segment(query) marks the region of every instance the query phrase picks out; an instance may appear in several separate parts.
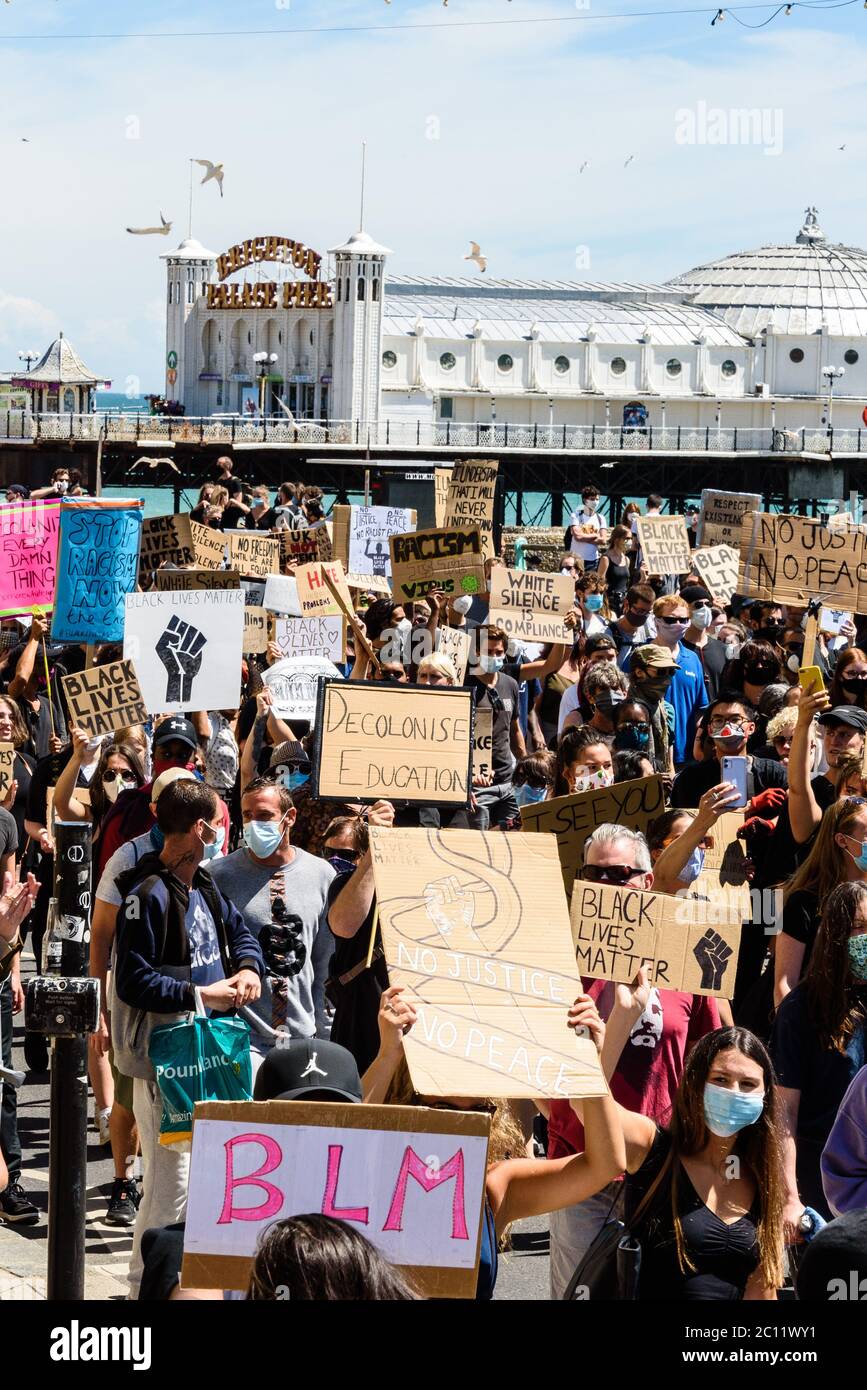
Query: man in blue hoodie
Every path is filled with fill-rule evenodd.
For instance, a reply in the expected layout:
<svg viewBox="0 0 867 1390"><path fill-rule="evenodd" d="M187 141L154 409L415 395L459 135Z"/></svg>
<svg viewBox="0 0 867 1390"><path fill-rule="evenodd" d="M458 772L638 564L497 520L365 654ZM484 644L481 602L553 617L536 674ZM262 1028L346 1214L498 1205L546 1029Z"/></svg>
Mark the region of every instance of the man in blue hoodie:
<svg viewBox="0 0 867 1390"><path fill-rule="evenodd" d="M199 1003L208 1010L226 1012L258 999L264 966L259 946L237 909L220 893L201 864L221 850L223 830L216 793L197 781L179 780L165 789L157 802L157 823L165 838L161 852L144 855L117 883L125 899L119 915L112 976L111 1023L116 1062L123 1074L134 1078L133 1109L140 1137L143 1166L143 1195L136 1219L129 1275L130 1297L137 1298L142 1269L140 1245L144 1230L181 1220L186 1206L189 1155L159 1143L162 1103L148 1051L153 1027L186 1020Z"/></svg>

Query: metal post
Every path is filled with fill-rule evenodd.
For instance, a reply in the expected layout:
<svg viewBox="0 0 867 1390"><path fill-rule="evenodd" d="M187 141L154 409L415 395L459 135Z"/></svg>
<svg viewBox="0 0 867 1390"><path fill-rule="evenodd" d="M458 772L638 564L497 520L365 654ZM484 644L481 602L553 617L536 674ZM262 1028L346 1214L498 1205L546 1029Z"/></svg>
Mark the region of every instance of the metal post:
<svg viewBox="0 0 867 1390"><path fill-rule="evenodd" d="M47 1246L47 1300L82 1300L84 1298L87 1136L88 1051L87 1034L53 1039L51 1053L49 1177L49 1200ZM91 828L90 824L55 822L54 897L56 901L55 928L61 935L52 953L57 973L69 979L87 975L89 963L89 924L91 900Z"/></svg>

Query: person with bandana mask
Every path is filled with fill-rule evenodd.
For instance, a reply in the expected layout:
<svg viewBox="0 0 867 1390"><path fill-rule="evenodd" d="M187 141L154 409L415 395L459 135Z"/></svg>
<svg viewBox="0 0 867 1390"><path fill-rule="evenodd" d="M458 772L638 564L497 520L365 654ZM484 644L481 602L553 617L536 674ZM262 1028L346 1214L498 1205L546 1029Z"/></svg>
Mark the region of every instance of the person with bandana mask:
<svg viewBox="0 0 867 1390"><path fill-rule="evenodd" d="M755 728L755 712L752 706L739 695L722 693L706 710L707 729L716 751L716 757L688 763L675 778L671 798L672 807L697 808L704 793L722 783L720 757L725 756L747 756L747 815L773 819L778 813L786 797L777 793L776 788L784 793L788 785L786 770L778 761L747 755L747 743ZM762 795L773 790L774 796L767 798Z"/></svg>
<svg viewBox="0 0 867 1390"><path fill-rule="evenodd" d="M681 767L689 758L695 734L699 712L706 706L707 699L702 662L698 655L684 646L683 639L692 621L689 608L685 600L678 595L667 595L656 600L653 610L657 628L657 644L670 652L676 666L665 694L666 701L674 709L673 754L675 767Z"/></svg>
<svg viewBox="0 0 867 1390"><path fill-rule="evenodd" d="M839 884L825 900L820 927L804 979L783 999L777 1012L770 1047L777 1070L784 1108L787 1193L785 1216L789 1239L798 1239L797 1221L806 1204L828 1220L832 1218L821 1180L821 1155L845 1093L859 1070L867 1063L867 884L862 880Z"/></svg>
<svg viewBox="0 0 867 1390"><path fill-rule="evenodd" d="M101 873L112 855L123 843L147 832L153 824L154 818L151 808L153 784L161 773L171 768L184 768L195 774L195 756L198 746L198 735L191 721L179 714L163 719L154 732L152 743L152 781L133 791L121 792L105 818L99 844L98 862L94 871ZM218 811L223 827L223 853L227 853L230 833L230 816L224 802L218 798Z"/></svg>
<svg viewBox="0 0 867 1390"><path fill-rule="evenodd" d="M651 755L659 772L665 774L674 774L674 709L664 698L678 664L669 649L659 644L647 644L634 649L631 661L629 695L648 707L651 717Z"/></svg>
<svg viewBox="0 0 867 1390"><path fill-rule="evenodd" d="M160 1142L163 1102L149 1055L150 1036L155 1027L183 1021L200 1007L222 1014L258 1001L265 968L262 951L235 904L226 899L203 865L213 862L223 834L217 796L196 780L175 780L162 793L157 804L157 824L165 839L161 852L144 855L117 883L124 902L118 915L110 996L112 1042L118 1067L134 1080L133 1107L142 1149L143 1196L137 1213L128 1279L131 1299L137 1298L142 1271L141 1238L145 1230L184 1219L190 1156Z"/></svg>
<svg viewBox="0 0 867 1390"><path fill-rule="evenodd" d="M642 1255L637 1294L639 1301L690 1301L775 1300L784 1278L784 1248L781 1218L786 1183L780 1158L780 1100L770 1057L759 1039L745 1028L723 1027L702 1036L689 1053L664 1129L661 1120L618 1107L628 1154L622 1217L641 1243ZM614 1055L629 1022L630 1010L621 1005L621 1015L612 1015L607 1026ZM635 989L634 1015L646 987Z"/></svg>
<svg viewBox="0 0 867 1390"><path fill-rule="evenodd" d="M242 794L243 846L211 867L213 882L235 904L262 950L265 966L261 996L252 1009L268 1028L282 1031L292 1038L327 1037L330 1031L324 991L334 942L327 925L328 890L336 872L330 864L291 844L296 813L291 793L285 785L264 777L251 781ZM254 1028L250 1037L254 1073L274 1044L274 1038Z"/></svg>

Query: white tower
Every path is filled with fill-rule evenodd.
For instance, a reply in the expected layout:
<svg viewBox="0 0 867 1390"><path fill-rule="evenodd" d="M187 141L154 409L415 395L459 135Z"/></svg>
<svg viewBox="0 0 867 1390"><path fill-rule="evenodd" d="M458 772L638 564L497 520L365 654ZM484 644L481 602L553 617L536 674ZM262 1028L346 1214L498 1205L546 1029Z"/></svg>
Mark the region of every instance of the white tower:
<svg viewBox="0 0 867 1390"><path fill-rule="evenodd" d="M198 300L205 292L205 287L215 274L216 254L207 250L197 239L187 238L174 252L162 253L161 258L166 262L167 284L165 398L195 406L198 394L198 355L196 343L187 337L186 324Z"/></svg>
<svg viewBox="0 0 867 1390"><path fill-rule="evenodd" d="M379 419L382 325L385 260L392 251L376 243L365 231L358 231L344 244L329 249L335 260L333 381L330 415L335 420L360 420L373 423Z"/></svg>

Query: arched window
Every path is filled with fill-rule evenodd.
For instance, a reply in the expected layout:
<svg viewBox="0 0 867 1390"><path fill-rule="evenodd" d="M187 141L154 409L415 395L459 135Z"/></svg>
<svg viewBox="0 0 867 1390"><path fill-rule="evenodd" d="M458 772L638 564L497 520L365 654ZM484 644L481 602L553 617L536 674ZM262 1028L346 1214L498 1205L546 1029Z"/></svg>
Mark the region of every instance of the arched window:
<svg viewBox="0 0 867 1390"><path fill-rule="evenodd" d="M190 281L187 286L187 303L191 305L194 303L195 291L195 286L193 281Z"/></svg>
<svg viewBox="0 0 867 1390"><path fill-rule="evenodd" d="M378 278L374 278L372 282L372 292L371 297L374 302L378 302L379 298L379 289L380 283Z"/></svg>
<svg viewBox="0 0 867 1390"><path fill-rule="evenodd" d="M340 302L342 301L342 280L338 278L337 283L337 301Z"/></svg>
<svg viewBox="0 0 867 1390"><path fill-rule="evenodd" d="M365 282L363 278L359 276L357 283L357 298L360 302L365 300Z"/></svg>

